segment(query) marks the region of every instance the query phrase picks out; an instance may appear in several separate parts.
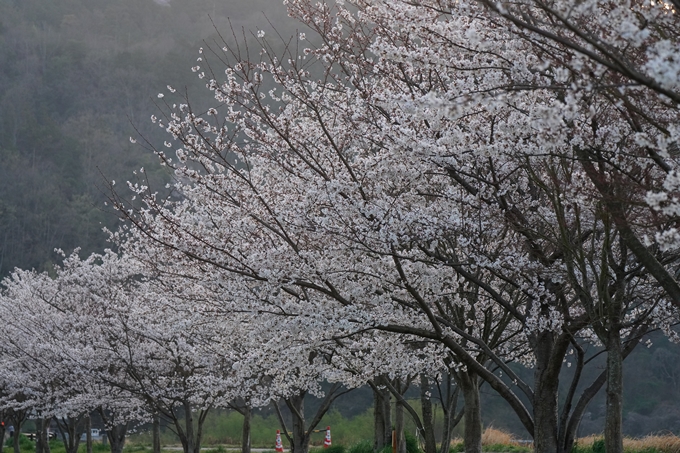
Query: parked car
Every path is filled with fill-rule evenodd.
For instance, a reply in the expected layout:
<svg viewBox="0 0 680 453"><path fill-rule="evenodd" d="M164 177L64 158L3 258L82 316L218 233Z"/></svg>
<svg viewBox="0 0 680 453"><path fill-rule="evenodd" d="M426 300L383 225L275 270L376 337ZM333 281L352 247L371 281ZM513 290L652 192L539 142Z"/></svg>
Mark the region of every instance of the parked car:
<svg viewBox="0 0 680 453"><path fill-rule="evenodd" d="M37 437L37 433L33 432L30 432L26 433L21 433L23 434L30 440L35 441ZM48 430L48 439L51 440L57 439L57 433L50 430Z"/></svg>

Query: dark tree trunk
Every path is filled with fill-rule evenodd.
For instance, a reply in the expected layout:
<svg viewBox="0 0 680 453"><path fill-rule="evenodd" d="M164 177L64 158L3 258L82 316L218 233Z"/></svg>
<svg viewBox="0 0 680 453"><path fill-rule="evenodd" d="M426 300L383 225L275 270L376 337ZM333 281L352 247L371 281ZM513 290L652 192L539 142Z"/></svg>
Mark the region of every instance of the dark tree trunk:
<svg viewBox="0 0 680 453"><path fill-rule="evenodd" d="M380 388L384 377L379 377L375 379L376 388L374 388L374 451L378 452L386 446L391 445L392 439L391 403L391 395L388 389L384 388Z"/></svg>
<svg viewBox="0 0 680 453"><path fill-rule="evenodd" d="M125 437L127 432L128 426L127 422L126 423L118 424L109 427L106 432L106 436L108 440L110 445L110 449L111 453L122 453L125 443ZM156 446L156 431L155 428L153 433L154 439L154 450ZM154 417L154 428L157 418L158 417ZM158 447L160 447L160 442L158 438Z"/></svg>
<svg viewBox="0 0 680 453"><path fill-rule="evenodd" d="M23 425L27 418L27 411L23 410L11 410L9 418L10 419L14 430L12 446L13 446L14 453L20 453L20 436Z"/></svg>
<svg viewBox="0 0 680 453"><path fill-rule="evenodd" d="M91 418L89 412L85 417L86 442L86 449L87 453L92 453L92 444L93 444L91 428Z"/></svg>
<svg viewBox="0 0 680 453"><path fill-rule="evenodd" d="M406 453L405 432L404 406L398 399L395 403L395 426L397 445L396 453ZM404 393L404 389L402 387L402 383L397 378L394 387L402 394Z"/></svg>
<svg viewBox="0 0 680 453"><path fill-rule="evenodd" d="M330 408L333 401L338 397L348 392L350 390L343 390L341 384L335 383L327 392L325 397L314 415L308 423L304 413L304 400L306 392L302 391L295 395L284 400L292 416L292 437L288 434L288 430L284 419L278 404L273 405L282 428L282 433L286 436L291 446L291 453L308 453L309 447L310 434L319 423Z"/></svg>
<svg viewBox="0 0 680 453"><path fill-rule="evenodd" d="M461 371L458 375L458 383L463 392L464 402L464 448L466 453L482 453L482 431L481 408L478 379L477 374L472 371Z"/></svg>
<svg viewBox="0 0 680 453"><path fill-rule="evenodd" d="M40 416L36 421L36 453L50 453L49 440L49 429L51 422L51 418L44 419Z"/></svg>
<svg viewBox="0 0 680 453"><path fill-rule="evenodd" d="M252 413L251 408L245 405L243 411L244 418L242 428L241 449L241 453L251 453L251 425Z"/></svg>
<svg viewBox="0 0 680 453"><path fill-rule="evenodd" d="M304 411L304 402L305 392L300 392L302 393L293 396L286 400L286 403L290 410L292 415L292 428L291 453L308 453L309 445L309 434L306 429L306 425Z"/></svg>
<svg viewBox="0 0 680 453"><path fill-rule="evenodd" d="M66 453L77 453L84 427L83 420L83 415L76 417L69 417L57 419L57 423L61 432L62 440L66 450Z"/></svg>
<svg viewBox="0 0 680 453"><path fill-rule="evenodd" d="M160 430L160 416L156 414L153 418L152 433L153 453L161 453ZM113 451L113 444L112 449Z"/></svg>
<svg viewBox="0 0 680 453"><path fill-rule="evenodd" d="M423 435L424 441L424 453L437 453L436 443L434 429L434 422L433 407L431 399L430 382L427 376L421 373L420 378L420 396L422 412Z"/></svg>
<svg viewBox="0 0 680 453"><path fill-rule="evenodd" d="M604 432L605 440L605 449L607 453L623 453L622 413L623 399L622 393L623 389L623 354L621 342L620 332L618 328L614 328L609 333L609 337L607 347L607 375L605 428Z"/></svg>
<svg viewBox="0 0 680 453"><path fill-rule="evenodd" d="M35 449L35 453L44 453L44 443L42 437L42 433L43 429L44 421L41 417L38 417L35 422L36 428Z"/></svg>
<svg viewBox="0 0 680 453"><path fill-rule="evenodd" d="M244 418L242 425L241 440L241 453L251 453L251 433L252 411L248 401L242 398L238 398L231 402L228 406L243 416Z"/></svg>
<svg viewBox="0 0 680 453"><path fill-rule="evenodd" d="M534 443L534 449L536 453L552 452L550 451L558 452L557 429L557 387L556 383L545 381L536 384L535 391L535 401L533 409L535 422ZM539 374L538 371L534 374Z"/></svg>
<svg viewBox="0 0 680 453"><path fill-rule="evenodd" d="M173 416L173 420L178 436L183 447L184 453L200 453L203 425L206 417L209 412L209 408L199 410L195 414L190 403L186 399L183 403L184 418L183 421L172 412ZM194 420L194 415L198 415L198 419Z"/></svg>
<svg viewBox="0 0 680 453"><path fill-rule="evenodd" d="M18 430L15 426L15 430L12 437L12 444L14 453L21 453L20 446L20 430ZM66 452L69 453L71 452Z"/></svg>
<svg viewBox="0 0 680 453"><path fill-rule="evenodd" d="M440 398L442 402L443 416L444 414L440 453L449 453L453 429L460 421L464 415L464 409L457 414L457 405L460 392L460 387L456 386L456 389L452 391L453 382L453 378L451 374L447 374L445 379L446 389L445 394L443 394L440 388Z"/></svg>
<svg viewBox="0 0 680 453"><path fill-rule="evenodd" d="M184 409L185 423L185 434L183 444L185 447L185 453L197 453L196 448L196 442L194 428L194 421L192 408L188 402L184 401L183 405Z"/></svg>
<svg viewBox="0 0 680 453"><path fill-rule="evenodd" d="M535 357L533 409L534 417L534 452L539 453L553 452L562 453L562 449L559 441L558 430L559 425L558 408L559 375L569 342L566 335L558 335L550 331L544 331L536 334L532 340Z"/></svg>

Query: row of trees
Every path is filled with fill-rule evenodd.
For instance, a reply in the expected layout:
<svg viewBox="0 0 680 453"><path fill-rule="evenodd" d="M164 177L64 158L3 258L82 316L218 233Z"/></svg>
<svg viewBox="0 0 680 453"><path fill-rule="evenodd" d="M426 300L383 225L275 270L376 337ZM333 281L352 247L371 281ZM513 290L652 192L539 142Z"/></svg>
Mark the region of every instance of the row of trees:
<svg viewBox="0 0 680 453"><path fill-rule="evenodd" d="M606 388L606 451L622 452L622 362L649 331L660 329L673 339L679 309L677 202L678 45L675 3L584 1L464 2L441 0L356 0L331 3L287 0L288 12L308 27L278 52L279 40L259 31L258 48L231 42L203 48L193 69L213 93L217 104L203 113L172 89L158 95L168 108L156 120L170 135L164 147L145 141L176 177L170 197L161 197L140 169L127 192L112 186L112 203L129 223L111 236L119 252L81 262L71 257L56 279L18 271L6 284L8 305L37 300L72 319L62 351L92 349L92 359L76 359L92 375L140 399L140 405L171 418L180 405L187 414L240 400L246 408L283 397L294 417L292 442L294 453L306 452L301 396L318 392L321 379L338 384L324 396L329 403L341 386L373 385L376 396L376 447L382 446L391 423L385 403L389 391L404 408L404 383L418 379L426 402L430 383L453 379L464 399L465 451L481 452L480 384L489 385L509 404L534 441L535 452L569 452L587 405L601 388ZM606 352L606 369L591 381L581 382L591 343ZM187 453L194 453L200 442L200 430L176 424ZM428 453L436 452L427 402L419 422ZM511 361L533 367L533 380L522 381ZM452 425L456 419L453 391L446 405ZM101 327L77 327L96 318ZM566 392L559 381L568 375Z"/></svg>
<svg viewBox="0 0 680 453"><path fill-rule="evenodd" d="M382 445L391 439L391 413L389 389L401 400L398 423L403 437L405 406L412 410L402 397L413 377L426 381L422 389L431 390L426 376L436 377L448 368L437 360L443 353L431 346L417 351L406 338L383 337L380 348L371 348L376 334L371 333L343 345L322 340L313 327L270 313L226 310L218 302L217 294L199 282L150 276L144 263L109 252L80 260L75 254L67 258L54 276L20 270L4 281L5 289L0 300L1 315L14 320L5 328L2 350L2 405L4 417L14 425L18 433L27 418L37 419L41 453L47 451L46 435L52 419L57 420L68 453L75 453L91 413L96 413L105 424L112 453L121 453L128 428L139 423L153 422L156 435L161 419L176 433L186 453L200 452L203 425L210 410L217 408L232 408L244 415L242 451L250 452L250 419L253 408L272 405L294 452L308 452L310 435L335 400L353 386L364 385L368 380L381 394L379 413ZM305 396L322 398L314 414L305 414ZM412 357L410 368L386 359L395 353ZM456 398L450 388L442 393L452 399L454 413ZM432 434L432 412L426 423ZM321 391L325 381L331 382L330 388ZM20 447L15 435L15 452Z"/></svg>

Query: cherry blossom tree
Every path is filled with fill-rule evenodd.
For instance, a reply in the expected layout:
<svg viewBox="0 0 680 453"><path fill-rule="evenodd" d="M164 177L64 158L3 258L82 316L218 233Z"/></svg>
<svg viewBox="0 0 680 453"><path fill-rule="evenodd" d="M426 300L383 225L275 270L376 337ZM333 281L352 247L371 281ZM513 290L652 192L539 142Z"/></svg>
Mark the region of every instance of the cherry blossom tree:
<svg viewBox="0 0 680 453"><path fill-rule="evenodd" d="M51 419L56 418L67 450L76 450L87 425L85 421L94 410L102 411L107 432L118 433L110 439L112 452L119 453L123 448L125 430L120 425L126 426L131 420L140 420L141 402L131 394L110 386L96 374L108 358L98 348L96 333L98 324L102 321L96 315L93 293L88 289L102 284L101 273L93 272L100 264L100 256L94 256L83 262L75 254L66 260L64 266L56 269L54 276L18 270L4 282L5 290L2 295L0 307L5 313L14 311L17 322L7 328L11 335L3 350L7 375L21 391L18 395L29 394L30 398L22 397L23 406L37 418L39 447L48 452L47 433Z"/></svg>
<svg viewBox="0 0 680 453"><path fill-rule="evenodd" d="M641 240L667 230L668 223L643 202L646 194L671 180L674 109L671 85L661 82L675 67L661 31L672 26L676 16L668 5L616 5L600 1L550 5L530 1L508 8L494 4L436 1L360 0L332 5L289 0L289 11L316 33L308 45L304 32L290 42L285 55L275 56L264 32L257 33L262 49L257 55L237 46L206 50L194 69L214 93L219 106L197 115L187 99L168 100L166 117L152 119L172 135L166 150L155 149L162 162L175 170L178 198L162 199L149 189L142 173L130 186L145 206L135 212L117 193L113 202L137 228L119 233L134 256L169 264L227 296L219 298L227 311L265 312L306 322L317 336L344 338L372 328L442 342L463 366L467 427L479 430L473 410L478 377L486 381L508 401L534 439L536 451L569 451L580 415L608 375L596 378L579 397L574 393L582 374L575 373L564 410L558 413L559 376L568 350L599 336L611 354L608 376L613 415L617 410L621 361L651 324L669 329L677 283L669 275L676 255ZM535 368L533 387L522 382L506 364L523 358ZM621 65L623 49L638 49L653 48L651 53ZM612 451L620 451L621 445L613 420L607 442ZM466 450L480 451L479 432L466 435ZM208 54L226 65L226 77L209 65ZM662 192L655 207L671 206ZM661 28L645 31L648 23L659 23ZM604 322L595 315L603 310L609 315ZM532 403L526 409L521 393Z"/></svg>

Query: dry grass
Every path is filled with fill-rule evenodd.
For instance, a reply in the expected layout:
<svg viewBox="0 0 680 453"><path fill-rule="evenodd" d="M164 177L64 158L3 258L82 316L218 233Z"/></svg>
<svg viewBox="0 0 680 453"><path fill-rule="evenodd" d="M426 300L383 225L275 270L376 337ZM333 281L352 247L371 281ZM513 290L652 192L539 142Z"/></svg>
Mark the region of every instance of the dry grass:
<svg viewBox="0 0 680 453"><path fill-rule="evenodd" d="M486 428L482 435L482 445L513 445L517 444L513 441L513 436L510 434L504 431L490 427Z"/></svg>
<svg viewBox="0 0 680 453"><path fill-rule="evenodd" d="M637 439L624 438L624 449L628 451L639 451L652 448L664 453L680 453L680 438L674 435L652 435Z"/></svg>
<svg viewBox="0 0 680 453"><path fill-rule="evenodd" d="M680 453L680 437L670 434L664 435L652 435L637 439L629 438L624 438L624 451L627 453L650 452L667 453ZM517 446L518 444L513 440L513 436L506 432L490 427L485 430L482 435L482 446L499 445ZM576 443L582 448L588 448L592 446L594 442L603 438L602 435L592 435L587 437L579 438ZM452 446L462 442L462 439L452 439Z"/></svg>
<svg viewBox="0 0 680 453"><path fill-rule="evenodd" d="M482 433L482 446L500 445L517 446L519 445L513 438L511 434L501 430L489 427ZM455 438L451 440L451 445L455 445L464 443L462 438Z"/></svg>
<svg viewBox="0 0 680 453"><path fill-rule="evenodd" d="M601 435L591 435L589 436L576 439L576 443L580 446L588 447L593 445L594 442L603 438L603 436Z"/></svg>
<svg viewBox="0 0 680 453"><path fill-rule="evenodd" d="M637 439L629 438L624 438L624 451L627 453L652 452L665 453L680 453L680 437L670 434L663 435L652 435ZM512 435L504 431L492 428L487 428L482 435L482 446L499 445L516 446L519 444L514 441ZM579 438L576 443L580 446L579 450L584 447L588 451L595 441L602 439L602 435L593 435L587 437ZM462 439L454 439L453 444L462 443Z"/></svg>
<svg viewBox="0 0 680 453"><path fill-rule="evenodd" d="M628 453L632 453L648 451L657 451L660 453L680 453L680 437L670 434L665 435L652 435L637 439L629 438L624 438L624 451ZM597 440L602 439L601 435L596 436L590 436L578 439L578 446L589 447Z"/></svg>

